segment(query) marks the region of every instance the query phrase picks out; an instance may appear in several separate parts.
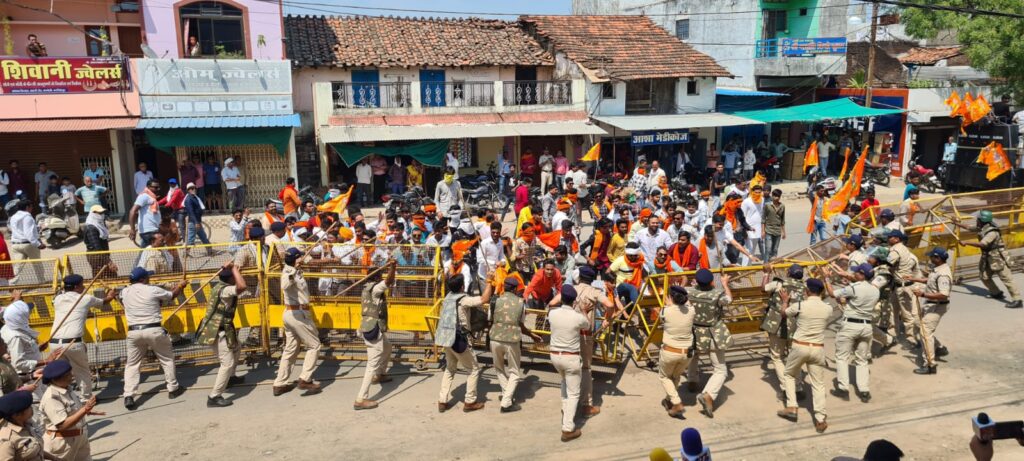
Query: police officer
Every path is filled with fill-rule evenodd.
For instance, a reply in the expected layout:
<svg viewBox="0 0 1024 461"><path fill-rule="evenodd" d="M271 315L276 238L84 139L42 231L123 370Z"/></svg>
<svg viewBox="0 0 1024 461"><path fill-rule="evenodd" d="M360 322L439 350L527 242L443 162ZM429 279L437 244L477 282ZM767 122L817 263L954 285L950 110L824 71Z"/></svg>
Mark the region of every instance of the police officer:
<svg viewBox="0 0 1024 461"><path fill-rule="evenodd" d="M940 344L934 333L943 315L947 312L952 285L952 272L947 263L949 255L946 249L941 247L936 247L927 254L935 268L927 275L925 290L915 289L915 295L925 299L921 313L921 331L924 344L923 349L924 365L913 372L917 374L935 374L937 370L936 357L948 355L948 350Z"/></svg>
<svg viewBox="0 0 1024 461"><path fill-rule="evenodd" d="M897 220L894 212L890 209L885 209L880 212L879 218L879 222L883 229L889 232L896 230L902 231L904 230L902 224Z"/></svg>
<svg viewBox="0 0 1024 461"><path fill-rule="evenodd" d="M0 440L0 459L13 460L35 461L44 459L43 442L31 432L33 409L33 395L31 391L25 390L17 390L0 397Z"/></svg>
<svg viewBox="0 0 1024 461"><path fill-rule="evenodd" d="M765 266L765 274L762 285L769 296L768 306L760 328L768 334L768 342L769 358L772 364L779 384L779 390L784 396L785 370L785 360L791 345L791 337L796 325L793 318L784 317L781 312L781 291L787 291L792 302L800 302L804 296L803 269L801 265L794 263L787 269L787 276L785 280L773 276L773 267L769 264ZM797 397L799 401L803 399L802 383L797 383Z"/></svg>
<svg viewBox="0 0 1024 461"><path fill-rule="evenodd" d="M116 290L108 289L102 299L85 293L85 287L82 276L75 274L64 277L64 292L53 298L55 326L63 320L60 328L52 332L49 342L51 350L65 348L62 358L66 359L72 366L74 374L81 386L82 397L88 399L92 394L93 383L87 351L82 338L84 334L85 324L91 310L110 303L116 296Z"/></svg>
<svg viewBox="0 0 1024 461"><path fill-rule="evenodd" d="M845 245L845 252L840 255L838 259L843 259L848 261L848 266L850 270L867 262L867 254L862 251L864 243L863 237L859 234L853 234L842 239Z"/></svg>
<svg viewBox="0 0 1024 461"><path fill-rule="evenodd" d="M696 352L701 354L709 352L713 371L702 392L697 398L707 416L713 419L714 402L728 375L728 369L725 359L726 350L733 345L733 339L723 320L723 309L733 301L729 284L729 275L721 273L722 290L713 286L714 276L708 269L699 269L695 275L696 289L690 290L688 298L695 311L695 316L693 320ZM698 381L698 359L690 362L688 376L689 381Z"/></svg>
<svg viewBox="0 0 1024 461"><path fill-rule="evenodd" d="M43 446L50 459L58 460L77 461L91 460L87 427L85 418L88 414L102 416L106 413L92 411L96 404L96 396L91 396L84 404L70 388L73 381L72 366L67 362L58 360L47 364L43 371L42 379L47 388L39 404L45 433L43 437Z"/></svg>
<svg viewBox="0 0 1024 461"><path fill-rule="evenodd" d="M387 336L388 328L388 314L387 289L394 284L394 271L386 270L387 276L381 276L382 272L378 272L372 275L366 280L361 294L362 316L360 328L360 332L367 347L367 360L360 390L353 407L356 410L372 409L378 407L378 402L369 399L369 391L371 384L378 384L390 382L391 378L385 375L392 350L392 346Z"/></svg>
<svg viewBox="0 0 1024 461"><path fill-rule="evenodd" d="M887 260L888 254L888 248L879 246L872 250L868 257L868 263L872 265L874 275L870 283L879 290L879 300L874 312L873 323L873 337L881 346L880 355L883 355L897 343L897 336L889 334L889 329L895 325L893 303L893 276Z"/></svg>
<svg viewBox="0 0 1024 461"><path fill-rule="evenodd" d="M658 364L659 379L666 392L666 398L662 400L662 406L666 409L668 416L682 419L684 410L678 390L679 382L682 375L688 368L694 348L693 323L695 315L694 307L689 303L688 296L686 289L680 286L672 285L669 290L668 302L662 310L660 318L663 331L663 339Z"/></svg>
<svg viewBox="0 0 1024 461"><path fill-rule="evenodd" d="M243 384L244 378L235 376L241 350L234 322L239 297L247 295L247 284L237 265L229 261L221 269L218 275L218 280L211 285L211 296L204 316L197 328L197 343L210 347L214 355L218 357L219 367L213 387L207 401L207 407L226 407L233 404L222 395L228 386Z"/></svg>
<svg viewBox="0 0 1024 461"><path fill-rule="evenodd" d="M965 246L969 246L981 249L982 254L979 266L980 278L989 291L989 297L995 299L1003 299L1005 295L994 282L993 276L998 276L1005 286L1013 301L1006 304L1006 308L1023 308L1024 304L1018 291L1012 280L1012 274L1010 268L1008 255L999 228L993 221L992 211L984 210L978 214L976 229L971 229L957 222L953 222L960 227L970 231L978 231L979 242L959 242Z"/></svg>
<svg viewBox="0 0 1024 461"><path fill-rule="evenodd" d="M552 309L548 315L551 333L549 349L551 361L562 380L562 410L561 441L566 442L579 438L582 430L576 428L574 420L580 396L582 361L580 356L581 338L580 331L589 328L590 323L586 316L576 311L572 306L577 297L576 289L570 285L562 285L560 292L561 304L559 308Z"/></svg>
<svg viewBox="0 0 1024 461"><path fill-rule="evenodd" d="M285 341L276 378L273 385L273 396L279 396L296 388L306 391L302 395L313 395L321 392L320 385L312 380L321 344L318 335L318 331L310 311L308 285L298 265L302 252L295 248L288 248L284 253L284 264L280 282L285 310L283 314ZM307 349L302 365L302 369L297 383L291 381L292 366L299 353L300 345Z"/></svg>
<svg viewBox="0 0 1024 461"><path fill-rule="evenodd" d="M906 247L907 234L895 229L888 234L888 239L890 246L887 260L894 270L895 296L895 302L898 307L905 340L916 348L920 344L917 338L918 323L917 318L919 314L916 295L914 293L916 280L921 277L918 258Z"/></svg>
<svg viewBox="0 0 1024 461"><path fill-rule="evenodd" d="M870 378L869 364L873 334L872 326L874 311L879 299L879 290L869 282L874 276L873 267L867 262L852 268L851 284L834 291L830 283L825 284L828 295L844 304L842 325L836 336L835 348L836 354L837 386L832 390L832 394L845 400L849 398L849 367L851 355L856 369L857 395L863 403L867 403L871 399L869 382ZM825 269L826 277L830 276L829 270Z"/></svg>
<svg viewBox="0 0 1024 461"><path fill-rule="evenodd" d="M787 291L782 291L783 315L795 317L797 325L793 338L793 346L787 358L786 371L786 408L777 412L778 416L793 422L798 421L798 408L795 393L795 383L802 369L807 366L812 395L815 428L818 433L823 433L827 428L826 397L824 379L826 364L824 349L824 333L833 309L820 298L825 284L820 280L812 278L806 281L805 300L791 304Z"/></svg>
<svg viewBox="0 0 1024 461"><path fill-rule="evenodd" d="M593 405L593 390L592 361L595 350L595 336L597 332L595 317L600 306L602 314L614 311L616 305L609 299L604 290L592 285L597 275L596 270L590 266L583 266L578 270L580 282L575 285L577 296L573 308L587 317L590 324L588 328L580 331L581 337L581 349L582 367L581 390L582 415L588 418L600 414L600 407ZM615 302L620 303L617 297Z"/></svg>
<svg viewBox="0 0 1024 461"><path fill-rule="evenodd" d="M521 409L514 396L516 388L522 378L520 364L522 335L528 335L537 343L542 342L542 338L528 329L524 324L525 312L524 300L516 293L522 289L519 280L510 276L504 280L504 291L496 300L489 332L490 338L490 348L494 361L494 366L501 390L500 413L516 412Z"/></svg>
<svg viewBox="0 0 1024 461"><path fill-rule="evenodd" d="M460 273L449 277L446 283L448 292L443 300L435 338L435 345L444 348L446 365L443 371L438 401L438 411L442 413L454 406L449 403L454 376L459 364L469 370L463 407L464 413L483 409L485 404L477 395L477 386L482 370L469 342L471 309L483 309L488 306L493 289L492 276L488 275L483 293L478 297L464 294L465 283L464 276Z"/></svg>

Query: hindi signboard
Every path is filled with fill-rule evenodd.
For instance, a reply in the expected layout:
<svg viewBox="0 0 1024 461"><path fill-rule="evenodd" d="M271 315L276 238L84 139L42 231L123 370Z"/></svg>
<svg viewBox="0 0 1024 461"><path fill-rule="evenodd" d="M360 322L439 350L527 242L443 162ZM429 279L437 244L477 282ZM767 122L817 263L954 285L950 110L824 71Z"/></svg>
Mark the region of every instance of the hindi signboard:
<svg viewBox="0 0 1024 461"><path fill-rule="evenodd" d="M689 135L688 130L659 130L657 131L641 131L633 132L631 136L631 142L633 146L642 146L689 143Z"/></svg>
<svg viewBox="0 0 1024 461"><path fill-rule="evenodd" d="M0 93L5 95L116 92L130 90L129 68L127 59L123 57L0 57Z"/></svg>
<svg viewBox="0 0 1024 461"><path fill-rule="evenodd" d="M290 61L181 59L140 59L137 63L140 81L139 85L142 104L143 118L167 117L271 115L289 115L293 113Z"/></svg>
<svg viewBox="0 0 1024 461"><path fill-rule="evenodd" d="M847 39L844 37L828 37L824 38L783 38L779 39L779 43L780 51L783 56L806 56L822 54L844 54L847 50Z"/></svg>

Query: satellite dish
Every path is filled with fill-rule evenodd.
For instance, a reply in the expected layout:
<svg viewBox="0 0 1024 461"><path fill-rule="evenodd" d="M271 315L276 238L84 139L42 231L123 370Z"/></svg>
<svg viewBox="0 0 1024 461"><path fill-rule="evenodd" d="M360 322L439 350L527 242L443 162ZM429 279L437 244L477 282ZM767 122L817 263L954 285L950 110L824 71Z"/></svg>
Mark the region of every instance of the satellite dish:
<svg viewBox="0 0 1024 461"><path fill-rule="evenodd" d="M143 43L140 45L143 53L146 58L153 59L158 59L159 57L155 51L150 48L147 44Z"/></svg>

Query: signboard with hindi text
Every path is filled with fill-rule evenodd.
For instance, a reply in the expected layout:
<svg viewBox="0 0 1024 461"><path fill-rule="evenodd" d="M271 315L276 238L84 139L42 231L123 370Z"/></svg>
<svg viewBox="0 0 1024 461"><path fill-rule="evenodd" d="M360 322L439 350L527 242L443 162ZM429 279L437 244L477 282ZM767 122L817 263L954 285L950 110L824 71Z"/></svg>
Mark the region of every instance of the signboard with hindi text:
<svg viewBox="0 0 1024 461"><path fill-rule="evenodd" d="M631 139L632 146L642 146L689 143L689 134L688 130L659 130L657 131L640 131L632 132Z"/></svg>
<svg viewBox="0 0 1024 461"><path fill-rule="evenodd" d="M820 37L818 38L783 38L779 39L779 48L783 56L807 56L825 54L845 54L847 51L847 39L844 37Z"/></svg>
<svg viewBox="0 0 1024 461"><path fill-rule="evenodd" d="M211 116L287 115L293 114L291 71L290 61L284 60L265 61L260 60L160 59L141 59L137 61L143 118Z"/></svg>
<svg viewBox="0 0 1024 461"><path fill-rule="evenodd" d="M0 57L0 94L6 95L114 92L130 90L129 68L127 59L123 57Z"/></svg>

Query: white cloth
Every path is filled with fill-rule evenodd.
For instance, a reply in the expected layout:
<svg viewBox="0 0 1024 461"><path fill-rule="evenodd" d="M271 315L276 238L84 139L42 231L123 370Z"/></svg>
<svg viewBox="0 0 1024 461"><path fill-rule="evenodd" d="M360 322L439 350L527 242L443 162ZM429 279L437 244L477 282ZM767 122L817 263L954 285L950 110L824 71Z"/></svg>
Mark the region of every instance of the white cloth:
<svg viewBox="0 0 1024 461"><path fill-rule="evenodd" d="M635 236L635 240L640 246L642 252L647 261L654 261L658 248L668 248L673 242L669 234L665 230L660 228L652 235L649 228L638 231Z"/></svg>
<svg viewBox="0 0 1024 461"><path fill-rule="evenodd" d="M9 182L9 175L4 171L0 170L0 196L7 195L8 191Z"/></svg>
<svg viewBox="0 0 1024 461"><path fill-rule="evenodd" d="M51 338L65 339L79 338L83 336L85 325L90 309L102 306L104 301L89 294L83 295L81 301L78 301L80 294L74 291L69 291L53 297L54 313L54 322L61 322L66 316L66 319L59 329L51 333Z"/></svg>
<svg viewBox="0 0 1024 461"><path fill-rule="evenodd" d="M758 239L762 237L763 211L764 200L760 203L755 203L752 198L748 197L741 203L741 210L744 214L745 220L750 229L748 232L748 237L754 239Z"/></svg>
<svg viewBox="0 0 1024 461"><path fill-rule="evenodd" d="M102 214L90 212L86 219L86 225L91 225L97 229L99 233L101 239L106 240L109 238L109 232Z"/></svg>
<svg viewBox="0 0 1024 461"><path fill-rule="evenodd" d="M24 301L18 300L9 305L3 309L3 317L5 324L3 328L12 330L12 331L27 335L33 338L38 337L39 333L30 327L29 322L29 316L32 308Z"/></svg>
<svg viewBox="0 0 1024 461"><path fill-rule="evenodd" d="M136 171L134 175L134 190L136 194L141 194L146 187L149 180L153 179L153 173L150 171L143 172L141 171Z"/></svg>
<svg viewBox="0 0 1024 461"><path fill-rule="evenodd" d="M221 175L227 190L233 190L237 188L241 185L241 175L239 169L235 166L222 168Z"/></svg>
<svg viewBox="0 0 1024 461"><path fill-rule="evenodd" d="M23 211L17 211L11 218L8 224L11 231L11 237L12 243L16 244L28 242L35 246L40 246L39 235L39 230L35 220L30 213Z"/></svg>
<svg viewBox="0 0 1024 461"><path fill-rule="evenodd" d="M659 167L651 170L648 176L650 185L655 186L659 185L659 178L666 176L665 171Z"/></svg>
<svg viewBox="0 0 1024 461"><path fill-rule="evenodd" d="M367 163L361 163L357 165L355 172L358 184L372 184L372 167Z"/></svg>

